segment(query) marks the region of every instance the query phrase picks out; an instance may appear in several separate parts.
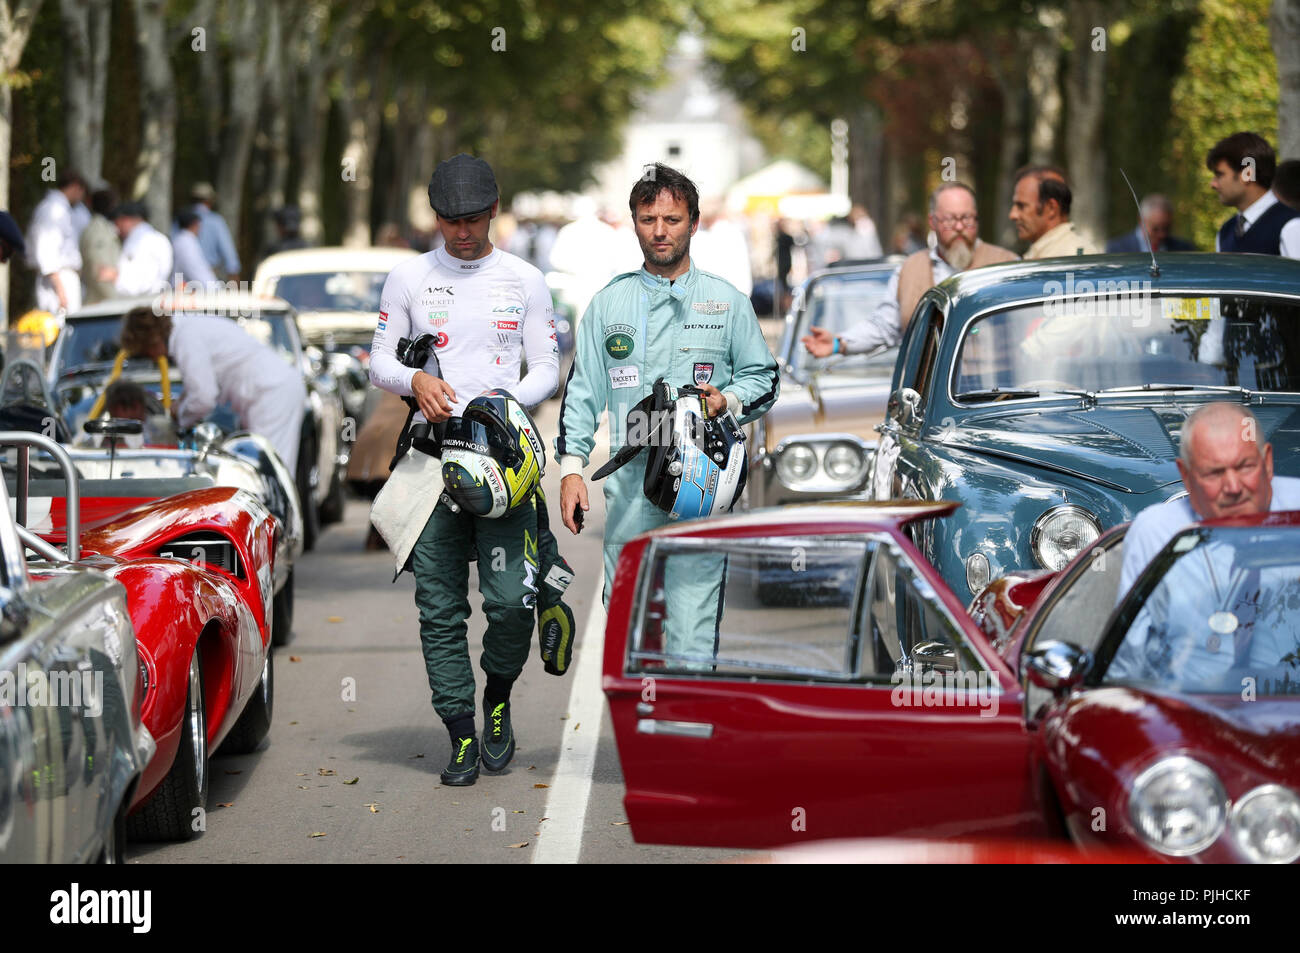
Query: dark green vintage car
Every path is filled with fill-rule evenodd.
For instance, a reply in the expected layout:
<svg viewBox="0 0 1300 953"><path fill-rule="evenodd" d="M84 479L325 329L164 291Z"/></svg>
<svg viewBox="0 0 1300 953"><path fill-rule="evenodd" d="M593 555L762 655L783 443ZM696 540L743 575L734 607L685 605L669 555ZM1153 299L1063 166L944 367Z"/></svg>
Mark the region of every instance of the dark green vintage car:
<svg viewBox="0 0 1300 953"><path fill-rule="evenodd" d="M1300 477L1300 262L1270 256L1183 253L1163 256L1154 270L1150 255L1087 256L995 265L956 275L927 292L913 315L896 364L887 413L869 475L872 499L956 500L964 505L948 519L925 523L916 541L956 593L972 596L990 580L1015 569L1060 569L1106 529L1132 518L1140 509L1185 493L1175 463L1181 424L1192 410L1211 400L1237 401L1250 406L1274 449L1275 473Z"/></svg>

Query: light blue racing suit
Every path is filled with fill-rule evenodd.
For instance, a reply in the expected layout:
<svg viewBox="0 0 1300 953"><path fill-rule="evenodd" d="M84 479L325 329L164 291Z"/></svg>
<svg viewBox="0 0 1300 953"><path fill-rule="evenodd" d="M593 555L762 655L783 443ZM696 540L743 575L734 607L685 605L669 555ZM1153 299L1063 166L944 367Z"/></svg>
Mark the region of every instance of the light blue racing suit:
<svg viewBox="0 0 1300 953"><path fill-rule="evenodd" d="M555 446L564 475L578 472L589 463L601 412L609 410L611 456L625 444L628 411L649 394L657 377L675 386L710 383L726 396L730 408L741 424L757 418L771 408L779 392L779 374L748 298L720 277L697 269L692 262L689 271L672 282L641 269L615 277L593 299L577 329L576 354L566 388ZM711 658L721 609L719 593L725 563L720 556L706 555L698 557L674 556L669 560L664 585L666 598L665 647L671 653ZM647 499L643 490L646 450L605 479L604 600L607 606L616 564L622 545L637 534L669 522L669 515Z"/></svg>

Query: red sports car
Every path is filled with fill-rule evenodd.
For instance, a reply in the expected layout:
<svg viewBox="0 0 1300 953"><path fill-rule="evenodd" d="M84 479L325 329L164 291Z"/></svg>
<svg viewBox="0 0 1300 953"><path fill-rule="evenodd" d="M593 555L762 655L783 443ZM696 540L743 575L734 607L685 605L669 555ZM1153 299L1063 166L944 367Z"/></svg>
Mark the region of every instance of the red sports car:
<svg viewBox="0 0 1300 953"><path fill-rule="evenodd" d="M14 475L18 515L27 545L47 560L29 567L34 578L59 573L68 562L100 570L124 586L140 658L144 688L141 717L158 745L135 792L127 833L135 839L185 839L204 829L209 751L247 752L255 749L270 729L273 701L271 606L276 519L256 497L242 489L223 487L184 490L185 480L76 480L71 460L54 441L29 433L0 434L0 446L39 447L63 465L65 480L31 480L25 495L22 464Z"/></svg>
<svg viewBox="0 0 1300 953"><path fill-rule="evenodd" d="M982 630L913 545L903 527L916 520L944 518L954 503L798 507L669 526L632 539L620 555L606 630L604 681L627 788L625 807L638 842L765 848L820 838L881 837L960 839L1069 837L1081 846L1137 847L1156 859L1295 860L1300 852L1300 707L1286 692L1300 638L1300 523L1277 517L1258 526L1200 527L1177 538L1112 616L1123 534L1113 532L1064 570L1022 622L1010 599L1042 589L1041 580L1018 580L992 613L1011 628ZM1273 627L1244 663L1254 677L1255 701L1240 698L1242 672L1215 667L1233 662L1226 613L1246 624L1232 592L1199 585L1223 602L1169 598L1184 563L1208 547L1217 573L1241 570L1262 580L1255 617ZM1214 662L1178 667L1198 626L1223 629ZM1138 626L1171 634L1150 639L1145 654L1129 642Z"/></svg>

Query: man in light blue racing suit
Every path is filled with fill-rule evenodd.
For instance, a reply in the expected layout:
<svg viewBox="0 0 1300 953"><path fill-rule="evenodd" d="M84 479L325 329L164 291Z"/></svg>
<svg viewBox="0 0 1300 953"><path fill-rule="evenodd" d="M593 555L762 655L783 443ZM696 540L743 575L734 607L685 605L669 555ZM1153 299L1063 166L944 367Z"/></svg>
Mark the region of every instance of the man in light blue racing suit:
<svg viewBox="0 0 1300 953"><path fill-rule="evenodd" d="M704 390L712 417L729 409L741 424L763 415L778 398L779 374L748 298L721 277L696 269L689 257L690 240L699 223L698 192L688 177L658 162L635 184L628 203L645 260L642 269L615 277L593 299L577 329L577 352L568 380L555 447L561 463L561 512L565 524L574 534L581 530L574 511L590 506L582 472L590 460L601 412L609 410L611 456L627 442L627 413L650 392L658 377L675 386L693 384ZM722 558L708 555L699 557L673 556L669 561L664 585L667 601L666 644L669 651L703 660L712 656L718 619ZM623 544L640 532L669 523L669 516L643 494L644 455L616 471L605 480L604 599L608 603L616 563Z"/></svg>

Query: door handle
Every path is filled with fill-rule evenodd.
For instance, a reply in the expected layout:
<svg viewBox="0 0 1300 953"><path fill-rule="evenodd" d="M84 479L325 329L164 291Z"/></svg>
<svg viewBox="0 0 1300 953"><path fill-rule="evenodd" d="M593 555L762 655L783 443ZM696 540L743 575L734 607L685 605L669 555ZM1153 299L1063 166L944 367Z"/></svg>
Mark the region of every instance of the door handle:
<svg viewBox="0 0 1300 953"><path fill-rule="evenodd" d="M692 722L657 720L649 718L642 718L637 721L636 733L647 734L660 734L707 739L712 736L714 728L712 724Z"/></svg>

